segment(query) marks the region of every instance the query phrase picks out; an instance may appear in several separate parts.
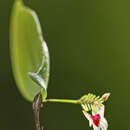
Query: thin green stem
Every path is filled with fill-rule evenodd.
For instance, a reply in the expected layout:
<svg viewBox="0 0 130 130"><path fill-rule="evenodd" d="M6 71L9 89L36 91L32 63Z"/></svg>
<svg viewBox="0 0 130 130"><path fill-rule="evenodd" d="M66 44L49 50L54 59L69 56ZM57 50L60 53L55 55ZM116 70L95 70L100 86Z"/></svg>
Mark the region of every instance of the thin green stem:
<svg viewBox="0 0 130 130"><path fill-rule="evenodd" d="M75 100L63 99L46 99L41 102L52 102L65 103L78 104L80 104L80 101L79 100Z"/></svg>

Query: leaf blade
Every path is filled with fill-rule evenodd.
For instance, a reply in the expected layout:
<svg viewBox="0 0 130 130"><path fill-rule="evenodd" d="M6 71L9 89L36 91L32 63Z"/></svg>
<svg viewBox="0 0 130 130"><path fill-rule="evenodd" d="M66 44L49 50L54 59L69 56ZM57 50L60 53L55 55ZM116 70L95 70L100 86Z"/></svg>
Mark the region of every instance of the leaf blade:
<svg viewBox="0 0 130 130"><path fill-rule="evenodd" d="M35 95L41 91L41 87L39 85L32 81L33 80L29 77L28 72L38 73L38 70L41 78L46 81L44 82L47 88L49 76L49 54L47 46L45 42L42 37L42 33L39 21L37 16L35 12L32 10L28 8L23 5L22 1L16 1L14 5L13 11L11 19L10 38L11 42L10 47L12 66L14 75L16 82L16 83L21 93L28 101L32 101ZM44 97L45 98L47 94L46 89L43 85L44 92L42 93L45 93ZM40 70L45 70L44 73L40 73L42 71Z"/></svg>

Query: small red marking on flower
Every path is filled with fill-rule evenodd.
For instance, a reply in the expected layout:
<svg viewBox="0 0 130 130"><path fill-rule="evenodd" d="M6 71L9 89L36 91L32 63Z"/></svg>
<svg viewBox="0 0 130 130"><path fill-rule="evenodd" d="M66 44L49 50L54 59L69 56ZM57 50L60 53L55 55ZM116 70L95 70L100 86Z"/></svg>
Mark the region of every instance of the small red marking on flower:
<svg viewBox="0 0 130 130"><path fill-rule="evenodd" d="M91 116L91 119L93 120L94 126L95 124L98 128L101 120L101 118L99 114L94 115L96 116Z"/></svg>

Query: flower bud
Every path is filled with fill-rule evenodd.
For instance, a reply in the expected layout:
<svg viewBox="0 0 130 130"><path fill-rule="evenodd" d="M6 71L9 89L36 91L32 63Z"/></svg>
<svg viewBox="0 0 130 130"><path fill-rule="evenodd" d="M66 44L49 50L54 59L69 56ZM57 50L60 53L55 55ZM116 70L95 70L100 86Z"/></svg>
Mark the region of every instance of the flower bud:
<svg viewBox="0 0 130 130"><path fill-rule="evenodd" d="M110 95L110 93L105 93L102 97L103 101L107 101Z"/></svg>

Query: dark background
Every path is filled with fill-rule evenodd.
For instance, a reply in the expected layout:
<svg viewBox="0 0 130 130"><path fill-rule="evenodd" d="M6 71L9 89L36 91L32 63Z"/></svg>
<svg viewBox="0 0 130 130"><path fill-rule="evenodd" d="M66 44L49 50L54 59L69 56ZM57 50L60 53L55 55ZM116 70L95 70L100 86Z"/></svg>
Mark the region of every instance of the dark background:
<svg viewBox="0 0 130 130"><path fill-rule="evenodd" d="M47 42L50 51L51 65L51 73L48 91L48 98L72 98L76 99L89 92L101 95L106 92L110 92L111 96L109 100L106 104L106 111L105 115L108 120L109 126L108 130L116 130L129 129L130 115L130 72L130 0L54 0L25 0L25 4L36 10L40 20L43 30L44 37ZM14 0L1 0L0 3L0 130L35 130L32 109L32 104L23 99L16 87L12 73L9 52L9 26L11 10ZM42 124L44 124L45 130L88 130L93 129L88 127L88 122L82 114L80 106L71 104L46 104L40 115Z"/></svg>

